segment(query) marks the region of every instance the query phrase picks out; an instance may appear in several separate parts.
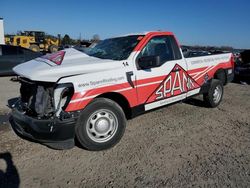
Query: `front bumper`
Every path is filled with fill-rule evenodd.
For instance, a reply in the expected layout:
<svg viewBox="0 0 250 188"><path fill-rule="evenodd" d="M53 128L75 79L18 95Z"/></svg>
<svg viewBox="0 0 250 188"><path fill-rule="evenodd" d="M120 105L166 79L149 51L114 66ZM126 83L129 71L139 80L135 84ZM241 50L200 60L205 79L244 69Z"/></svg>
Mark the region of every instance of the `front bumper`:
<svg viewBox="0 0 250 188"><path fill-rule="evenodd" d="M32 140L43 144L55 149L69 149L73 147L74 147L75 143L74 144L75 130L76 118L72 118L64 120L61 120L57 118L53 119L44 120L40 119L37 119L26 115L22 112L15 108L13 108L12 111L12 116L10 120L11 125L13 129L17 134L23 138L27 138Z"/></svg>

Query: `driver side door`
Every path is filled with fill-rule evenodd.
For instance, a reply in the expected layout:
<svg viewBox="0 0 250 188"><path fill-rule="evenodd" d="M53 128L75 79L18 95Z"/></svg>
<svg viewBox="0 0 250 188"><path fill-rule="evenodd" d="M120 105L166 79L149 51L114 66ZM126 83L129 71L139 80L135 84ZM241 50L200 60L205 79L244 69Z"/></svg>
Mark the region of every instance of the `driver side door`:
<svg viewBox="0 0 250 188"><path fill-rule="evenodd" d="M136 86L138 98L138 104L144 104L145 110L149 110L175 102L186 98L186 89L182 81L186 79L184 73L187 69L187 65L180 52L180 49L173 36L167 36L156 36L152 37L142 49L138 56L134 59L136 66Z"/></svg>

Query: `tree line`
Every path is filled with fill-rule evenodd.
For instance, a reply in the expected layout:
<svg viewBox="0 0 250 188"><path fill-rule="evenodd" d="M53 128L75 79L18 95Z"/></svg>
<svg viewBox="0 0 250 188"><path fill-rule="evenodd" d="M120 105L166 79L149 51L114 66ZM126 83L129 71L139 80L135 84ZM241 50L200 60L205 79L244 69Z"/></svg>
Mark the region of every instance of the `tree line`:
<svg viewBox="0 0 250 188"><path fill-rule="evenodd" d="M92 43L92 42L96 42L100 41L100 38L98 34L93 35L93 37L89 40L74 39L70 38L71 37L67 34L65 34L63 38L61 40L61 45L74 45L81 44L82 41L88 41Z"/></svg>

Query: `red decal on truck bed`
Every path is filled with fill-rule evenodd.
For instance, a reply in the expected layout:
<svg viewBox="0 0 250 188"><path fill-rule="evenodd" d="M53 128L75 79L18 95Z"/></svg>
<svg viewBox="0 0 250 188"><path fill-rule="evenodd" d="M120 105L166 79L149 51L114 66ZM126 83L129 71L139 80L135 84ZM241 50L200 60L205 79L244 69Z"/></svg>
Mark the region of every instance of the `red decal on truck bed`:
<svg viewBox="0 0 250 188"><path fill-rule="evenodd" d="M172 70L169 75L166 76L166 77L156 90L151 95L146 102L147 103L154 102L154 101L179 95L200 87L193 78L189 76L187 72L180 66L177 63L174 68Z"/></svg>

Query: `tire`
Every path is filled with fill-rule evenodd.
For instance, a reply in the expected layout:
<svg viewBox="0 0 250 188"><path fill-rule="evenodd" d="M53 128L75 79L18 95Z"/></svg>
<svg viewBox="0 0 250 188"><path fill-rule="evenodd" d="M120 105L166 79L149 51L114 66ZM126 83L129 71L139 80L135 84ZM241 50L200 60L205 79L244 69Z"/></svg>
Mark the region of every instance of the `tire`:
<svg viewBox="0 0 250 188"><path fill-rule="evenodd" d="M208 93L203 94L203 98L205 103L208 107L210 107L214 108L218 106L222 100L223 96L223 85L221 81L216 79L213 79L211 82L211 83Z"/></svg>
<svg viewBox="0 0 250 188"><path fill-rule="evenodd" d="M39 46L35 44L31 44L33 45L30 45L29 49L35 52L39 52L40 50Z"/></svg>
<svg viewBox="0 0 250 188"><path fill-rule="evenodd" d="M104 150L112 147L119 142L123 135L126 127L126 120L125 115L121 107L115 102L109 99L103 98L96 98L82 111L78 120L76 127L76 137L83 148L94 151Z"/></svg>
<svg viewBox="0 0 250 188"><path fill-rule="evenodd" d="M56 45L53 45L49 46L49 51L50 53L57 52L58 51L58 47Z"/></svg>

